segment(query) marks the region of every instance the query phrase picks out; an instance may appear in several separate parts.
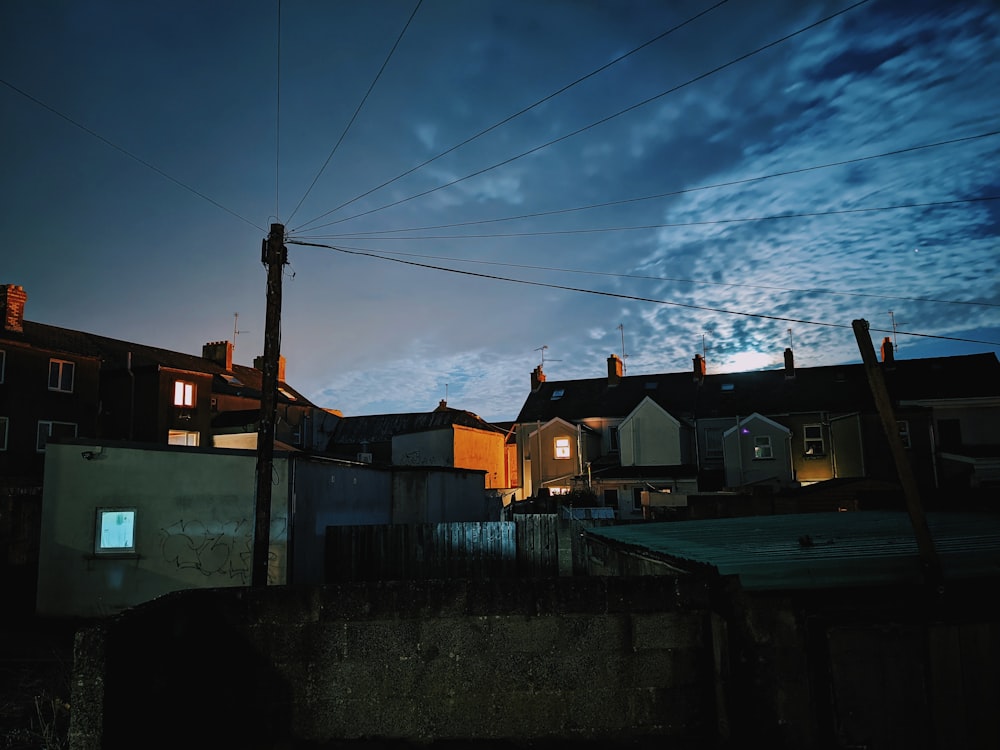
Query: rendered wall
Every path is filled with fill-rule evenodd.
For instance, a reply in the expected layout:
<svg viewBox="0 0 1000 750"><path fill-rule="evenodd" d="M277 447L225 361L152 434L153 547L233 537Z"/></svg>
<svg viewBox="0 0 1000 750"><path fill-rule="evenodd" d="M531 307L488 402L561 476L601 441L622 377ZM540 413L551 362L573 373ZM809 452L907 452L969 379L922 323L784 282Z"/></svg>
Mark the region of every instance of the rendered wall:
<svg viewBox="0 0 1000 750"><path fill-rule="evenodd" d="M255 452L193 449L163 446L156 449L64 443L48 445L46 452L36 610L42 616L97 617L109 615L166 593L182 589L249 585L251 576L256 460ZM285 583L288 515L287 460L276 456L273 465L269 583ZM135 508L135 554L95 555L96 512L98 508ZM81 456L86 450L94 455L89 461Z"/></svg>
<svg viewBox="0 0 1000 750"><path fill-rule="evenodd" d="M339 741L382 739L393 742L554 740L600 742L604 748L639 739L662 738L661 747L710 747L716 733L710 615L690 603L673 578L561 578L481 581L376 582L317 587L178 592L78 633L73 681L71 747L80 750L150 747L333 747Z"/></svg>

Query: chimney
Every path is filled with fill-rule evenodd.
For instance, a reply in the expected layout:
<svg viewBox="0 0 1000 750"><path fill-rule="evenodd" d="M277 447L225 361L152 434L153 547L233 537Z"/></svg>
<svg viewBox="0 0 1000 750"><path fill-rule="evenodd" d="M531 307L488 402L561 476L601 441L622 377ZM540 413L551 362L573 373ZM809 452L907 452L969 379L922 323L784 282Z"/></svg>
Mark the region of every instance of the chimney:
<svg viewBox="0 0 1000 750"><path fill-rule="evenodd" d="M784 358L785 376L787 380L795 377L794 358L793 353L791 348L786 348L784 351Z"/></svg>
<svg viewBox="0 0 1000 750"><path fill-rule="evenodd" d="M203 344L202 357L215 363L223 367L228 371L232 370L234 345L228 341L218 341Z"/></svg>
<svg viewBox="0 0 1000 750"><path fill-rule="evenodd" d="M531 374L531 391L533 392L537 391L541 384L541 383L545 382L546 378L542 370L542 366L538 364Z"/></svg>
<svg viewBox="0 0 1000 750"><path fill-rule="evenodd" d="M881 346L881 352L883 365L887 369L894 369L894 354L892 340L888 336L883 339Z"/></svg>
<svg viewBox="0 0 1000 750"><path fill-rule="evenodd" d="M278 362L277 380L280 382L285 382L286 360L284 356L279 355ZM255 369L263 371L264 356L259 356L254 358L253 365Z"/></svg>
<svg viewBox="0 0 1000 750"><path fill-rule="evenodd" d="M10 284L0 286L0 301L3 311L3 324L4 330L19 333L23 332L23 316L27 295L22 286Z"/></svg>
<svg viewBox="0 0 1000 750"><path fill-rule="evenodd" d="M696 354L693 360L693 379L697 382L703 382L706 372L706 362L701 354Z"/></svg>
<svg viewBox="0 0 1000 750"><path fill-rule="evenodd" d="M444 412L449 411L447 404L445 399L441 399L438 406L435 410L437 412Z"/></svg>
<svg viewBox="0 0 1000 750"><path fill-rule="evenodd" d="M616 355L612 353L607 359L608 381L608 386L616 386L621 382L623 375L623 364L621 359Z"/></svg>

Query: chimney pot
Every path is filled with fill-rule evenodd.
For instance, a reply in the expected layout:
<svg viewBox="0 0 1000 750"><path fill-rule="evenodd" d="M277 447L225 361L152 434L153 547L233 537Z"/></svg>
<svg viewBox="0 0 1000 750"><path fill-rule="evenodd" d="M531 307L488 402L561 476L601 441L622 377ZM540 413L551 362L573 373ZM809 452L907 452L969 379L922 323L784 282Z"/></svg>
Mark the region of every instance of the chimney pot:
<svg viewBox="0 0 1000 750"><path fill-rule="evenodd" d="M788 378L795 378L794 358L792 348L786 348L784 351L785 377Z"/></svg>
<svg viewBox="0 0 1000 750"><path fill-rule="evenodd" d="M886 336L882 341L881 350L883 364L888 368L894 367L894 348L890 337Z"/></svg>
<svg viewBox="0 0 1000 750"><path fill-rule="evenodd" d="M698 382L703 382L706 372L706 364L705 360L701 354L696 354L693 360L693 379Z"/></svg>
<svg viewBox="0 0 1000 750"><path fill-rule="evenodd" d="M546 378L541 365L539 365L531 372L531 388L532 392L537 391L541 384L541 383L545 382Z"/></svg>
<svg viewBox="0 0 1000 750"><path fill-rule="evenodd" d="M232 370L232 365L234 345L228 341L218 341L216 342L210 342L203 345L202 357L218 364L223 367L228 371Z"/></svg>
<svg viewBox="0 0 1000 750"><path fill-rule="evenodd" d="M617 385L621 382L623 375L623 362L618 356L612 353L607 359L608 379L609 386L613 386Z"/></svg>
<svg viewBox="0 0 1000 750"><path fill-rule="evenodd" d="M27 295L23 287L18 285L0 285L0 305L3 311L3 324L4 330L19 333L23 332L23 323L24 307L27 299Z"/></svg>

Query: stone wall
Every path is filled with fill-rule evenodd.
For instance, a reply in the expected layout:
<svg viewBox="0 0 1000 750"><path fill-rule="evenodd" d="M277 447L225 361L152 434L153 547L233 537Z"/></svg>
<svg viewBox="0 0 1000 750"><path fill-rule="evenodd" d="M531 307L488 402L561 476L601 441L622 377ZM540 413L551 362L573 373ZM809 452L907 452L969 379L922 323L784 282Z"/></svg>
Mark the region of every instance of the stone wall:
<svg viewBox="0 0 1000 750"><path fill-rule="evenodd" d="M570 742L620 747L654 741L667 747L705 747L717 737L710 614L672 578L644 578L566 578L478 581L465 580L357 583L305 588L225 589L176 592L101 622L77 634L70 739L73 750L155 747L317 748L376 741L417 745L464 740L504 743Z"/></svg>

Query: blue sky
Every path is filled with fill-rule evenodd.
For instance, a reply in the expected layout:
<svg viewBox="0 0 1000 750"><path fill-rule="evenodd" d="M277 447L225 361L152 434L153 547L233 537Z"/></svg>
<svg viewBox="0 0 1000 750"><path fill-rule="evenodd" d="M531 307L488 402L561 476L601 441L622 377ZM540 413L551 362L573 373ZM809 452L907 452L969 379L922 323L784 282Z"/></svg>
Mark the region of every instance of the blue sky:
<svg viewBox="0 0 1000 750"><path fill-rule="evenodd" d="M286 225L290 261L283 279L281 346L289 382L320 405L351 415L432 410L441 399L492 420L514 419L528 392L530 371L541 362L550 381L603 376L609 354L625 355L626 375L687 370L695 353L705 353L710 373L778 366L789 344L800 367L861 361L850 322L867 319L875 342L894 335L900 358L1000 351L1000 96L1000 10L995 2L861 2L438 0L171 2L8 0L0 6L0 128L6 159L0 175L1 281L25 286L27 319L195 354L209 341L236 338L235 361L249 365L263 350L266 274L259 247L272 222Z"/></svg>

